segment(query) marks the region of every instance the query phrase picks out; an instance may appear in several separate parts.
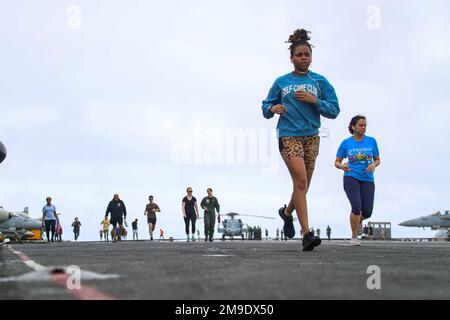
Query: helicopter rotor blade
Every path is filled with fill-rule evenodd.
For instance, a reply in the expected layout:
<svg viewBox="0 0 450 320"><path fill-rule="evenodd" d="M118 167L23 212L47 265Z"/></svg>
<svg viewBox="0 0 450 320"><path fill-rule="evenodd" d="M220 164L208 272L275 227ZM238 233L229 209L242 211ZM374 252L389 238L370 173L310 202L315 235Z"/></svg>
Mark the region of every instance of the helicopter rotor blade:
<svg viewBox="0 0 450 320"><path fill-rule="evenodd" d="M251 215L239 214L239 216L252 217L261 218L265 219L276 220L275 218L271 217L263 216L255 215Z"/></svg>

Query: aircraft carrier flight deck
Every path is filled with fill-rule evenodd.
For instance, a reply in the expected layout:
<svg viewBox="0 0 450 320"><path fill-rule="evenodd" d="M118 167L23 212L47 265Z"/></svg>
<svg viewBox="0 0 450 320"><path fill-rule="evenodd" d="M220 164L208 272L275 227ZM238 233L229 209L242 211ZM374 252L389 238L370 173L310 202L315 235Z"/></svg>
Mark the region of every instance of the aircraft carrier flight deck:
<svg viewBox="0 0 450 320"><path fill-rule="evenodd" d="M158 300L243 300L353 299L450 299L450 242L439 242L363 241L362 247L351 247L347 241L323 240L322 245L312 252L302 252L300 241L240 241L190 242L126 241L114 243L95 242L29 243L0 245L0 299L135 299Z"/></svg>

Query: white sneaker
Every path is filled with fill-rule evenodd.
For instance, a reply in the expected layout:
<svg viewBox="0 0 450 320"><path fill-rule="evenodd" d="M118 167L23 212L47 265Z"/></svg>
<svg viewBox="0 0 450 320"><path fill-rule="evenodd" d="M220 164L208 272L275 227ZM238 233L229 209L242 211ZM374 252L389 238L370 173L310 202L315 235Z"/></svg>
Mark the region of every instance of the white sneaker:
<svg viewBox="0 0 450 320"><path fill-rule="evenodd" d="M361 244L360 240L359 240L356 238L352 238L350 242L351 245L354 246L361 246Z"/></svg>

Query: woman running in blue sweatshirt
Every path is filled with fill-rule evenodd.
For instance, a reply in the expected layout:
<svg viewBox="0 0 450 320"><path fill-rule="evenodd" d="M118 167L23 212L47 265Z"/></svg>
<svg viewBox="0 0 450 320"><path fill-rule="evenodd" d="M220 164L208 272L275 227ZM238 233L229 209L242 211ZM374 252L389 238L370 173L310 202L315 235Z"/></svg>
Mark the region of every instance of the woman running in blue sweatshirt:
<svg viewBox="0 0 450 320"><path fill-rule="evenodd" d="M278 78L273 85L267 97L263 102L262 108L264 117L270 119L276 115L280 115L277 128L278 132L280 153L291 175L293 183L293 192L288 206L285 206L279 210L279 214L284 221L283 229L286 237L292 238L296 235L292 215L295 210L299 219L303 236L303 251L311 251L322 242L320 238L315 236L313 231L309 229L307 203L306 195L308 191L313 174L320 144L319 130L321 123L321 116L331 119L335 119L340 111L338 99L333 88L325 77L309 70L312 60L312 47L309 42L309 31L302 29L296 31L289 37L291 60L294 66L294 71Z"/></svg>

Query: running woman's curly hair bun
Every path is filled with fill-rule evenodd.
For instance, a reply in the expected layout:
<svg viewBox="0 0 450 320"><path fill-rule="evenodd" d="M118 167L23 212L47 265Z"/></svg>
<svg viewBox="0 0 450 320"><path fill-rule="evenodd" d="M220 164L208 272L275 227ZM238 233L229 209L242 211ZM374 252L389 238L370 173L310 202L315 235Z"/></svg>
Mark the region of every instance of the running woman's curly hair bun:
<svg viewBox="0 0 450 320"><path fill-rule="evenodd" d="M313 47L309 42L310 39L311 41L311 37L309 35L311 32L304 29L296 29L292 35L290 35L289 40L285 42L291 44L290 49L291 53L291 57L294 55L296 47L301 45L305 45L309 47L312 53L312 47Z"/></svg>

